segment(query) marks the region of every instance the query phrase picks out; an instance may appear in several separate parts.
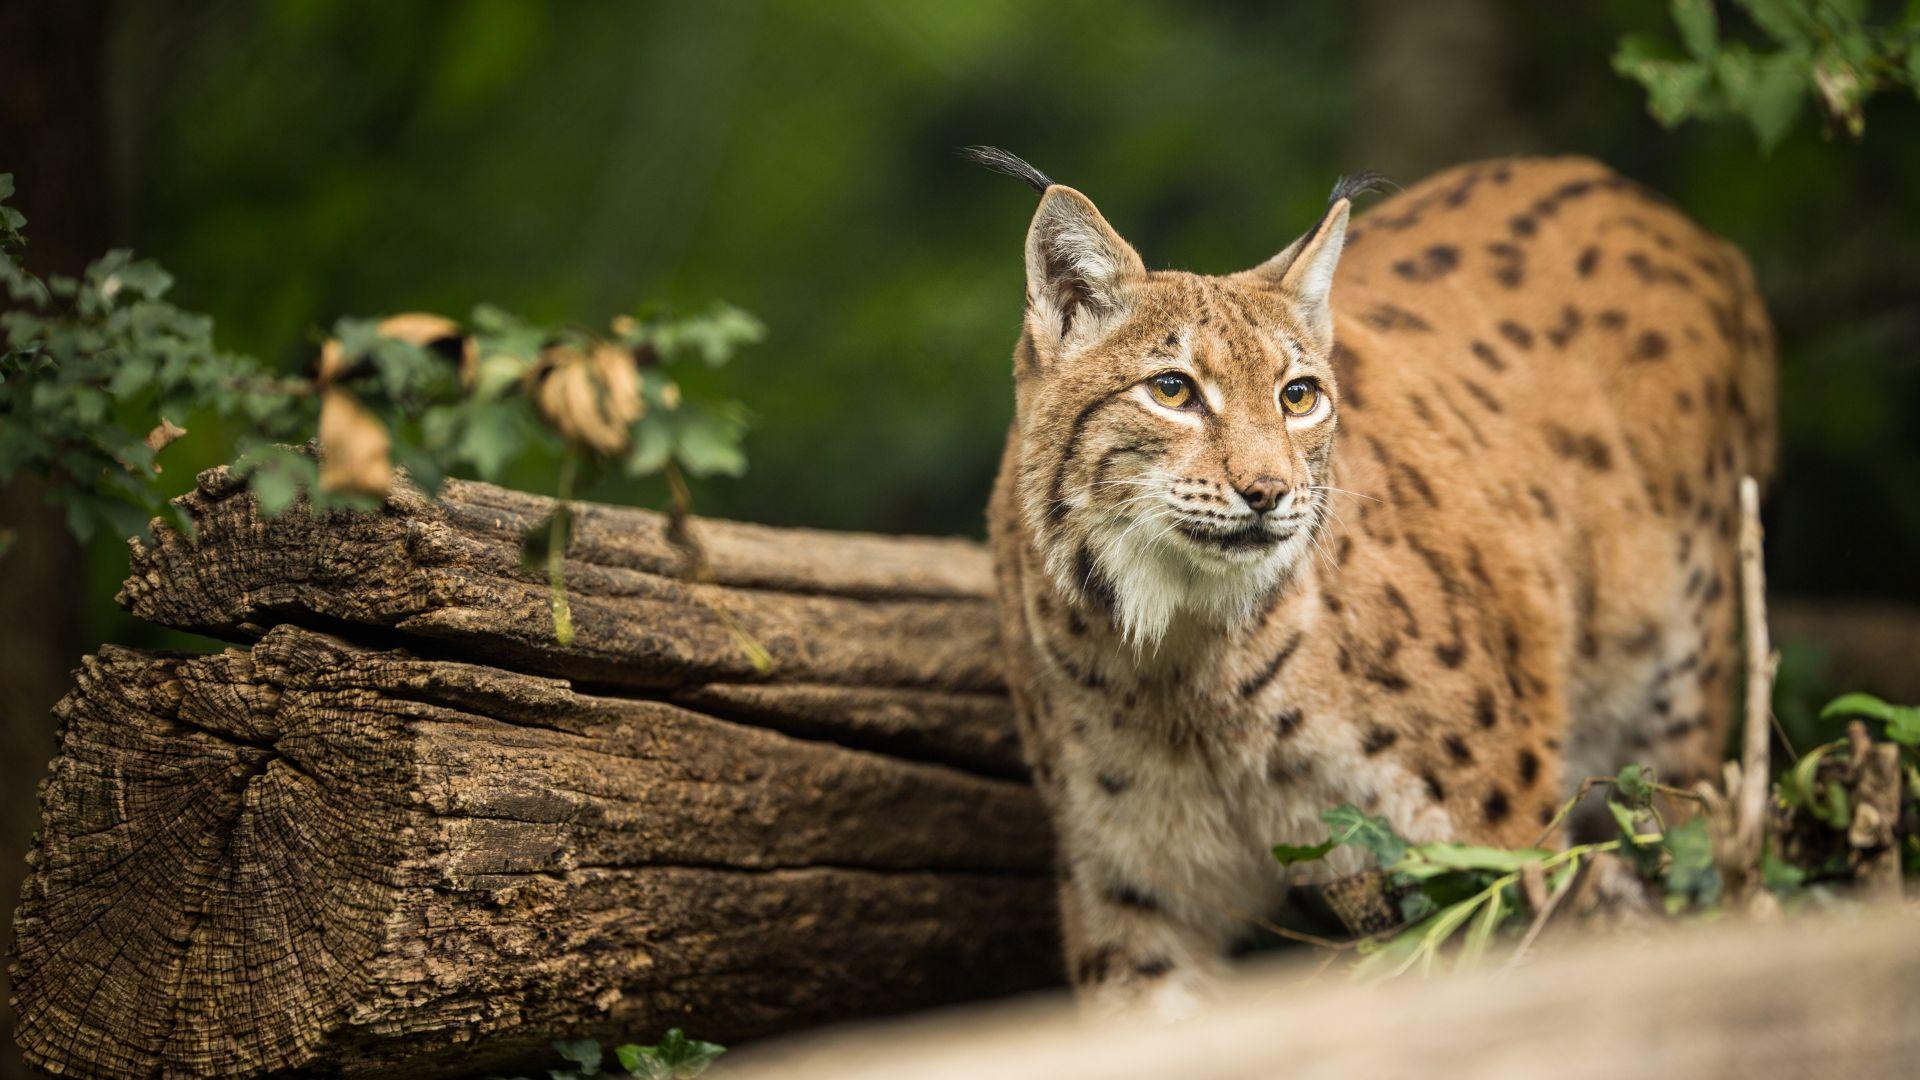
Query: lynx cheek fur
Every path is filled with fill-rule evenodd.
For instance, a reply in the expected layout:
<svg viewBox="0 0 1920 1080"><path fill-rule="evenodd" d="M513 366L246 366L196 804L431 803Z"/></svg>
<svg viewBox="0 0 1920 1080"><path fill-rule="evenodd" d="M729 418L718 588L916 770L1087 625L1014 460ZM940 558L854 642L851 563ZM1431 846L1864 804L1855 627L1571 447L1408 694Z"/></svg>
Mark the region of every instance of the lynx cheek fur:
<svg viewBox="0 0 1920 1080"><path fill-rule="evenodd" d="M1732 703L1736 478L1768 471L1774 435L1771 333L1743 257L1651 195L1592 161L1572 158L1497 161L1455 168L1385 202L1349 229L1349 183L1303 237L1257 268L1221 277L1149 270L1085 196L994 150L975 155L1043 192L1027 239L1025 328L1015 353L1016 413L989 513L1010 678L1029 761L1058 833L1068 971L1084 997L1115 1005L1143 999L1172 1014L1188 1010L1250 916L1269 911L1289 884L1268 846L1323 840L1322 809L1346 801L1387 817L1404 835L1518 845L1535 841L1572 784L1636 759L1683 783L1713 767ZM1337 854L1329 873L1361 868Z"/></svg>

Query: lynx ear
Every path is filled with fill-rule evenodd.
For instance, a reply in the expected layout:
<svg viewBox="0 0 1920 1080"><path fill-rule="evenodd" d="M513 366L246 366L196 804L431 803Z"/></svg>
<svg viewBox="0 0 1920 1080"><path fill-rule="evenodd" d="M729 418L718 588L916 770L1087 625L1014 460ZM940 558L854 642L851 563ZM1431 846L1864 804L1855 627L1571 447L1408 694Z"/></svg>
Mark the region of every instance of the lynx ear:
<svg viewBox="0 0 1920 1080"><path fill-rule="evenodd" d="M1135 250L1115 232L1091 201L1072 188L1056 184L1046 189L1031 225L1026 244L1028 318L1036 339L1062 342L1091 334L1125 309L1134 287L1145 278L1145 267Z"/></svg>
<svg viewBox="0 0 1920 1080"><path fill-rule="evenodd" d="M1247 273L1265 286L1282 294L1313 335L1330 340L1332 326L1330 296L1334 275L1344 243L1351 205L1349 199L1343 197L1334 199L1315 227L1278 254Z"/></svg>

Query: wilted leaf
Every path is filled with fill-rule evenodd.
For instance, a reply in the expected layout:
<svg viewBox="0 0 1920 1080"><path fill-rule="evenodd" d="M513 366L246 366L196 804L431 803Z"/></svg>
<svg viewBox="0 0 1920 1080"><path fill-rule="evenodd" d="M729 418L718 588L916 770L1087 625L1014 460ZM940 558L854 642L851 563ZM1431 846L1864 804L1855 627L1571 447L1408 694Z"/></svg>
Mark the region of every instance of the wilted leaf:
<svg viewBox="0 0 1920 1080"><path fill-rule="evenodd" d="M532 373L535 400L543 417L566 438L604 455L617 455L627 448L630 426L644 413L638 369L630 352L609 343L596 343L589 352L572 345L556 345L543 350L541 366Z"/></svg>
<svg viewBox="0 0 1920 1080"><path fill-rule="evenodd" d="M427 313L412 312L388 316L377 323L377 331L380 336L400 341L419 347L429 347L461 338L461 329L458 323L443 316Z"/></svg>
<svg viewBox="0 0 1920 1080"><path fill-rule="evenodd" d="M325 390L319 421L319 438L321 454L319 485L323 491L354 493L384 498L392 486L393 472L390 456L390 439L385 426L347 391L335 387Z"/></svg>
<svg viewBox="0 0 1920 1080"><path fill-rule="evenodd" d="M159 424L149 431L144 440L146 445L153 451L157 453L184 435L188 434L187 429L180 427L162 415Z"/></svg>

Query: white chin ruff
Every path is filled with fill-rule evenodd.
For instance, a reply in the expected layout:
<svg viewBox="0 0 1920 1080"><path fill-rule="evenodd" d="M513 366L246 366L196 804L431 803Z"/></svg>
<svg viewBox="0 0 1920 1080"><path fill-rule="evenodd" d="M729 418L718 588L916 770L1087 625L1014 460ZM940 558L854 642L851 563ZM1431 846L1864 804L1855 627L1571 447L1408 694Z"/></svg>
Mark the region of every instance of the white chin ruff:
<svg viewBox="0 0 1920 1080"><path fill-rule="evenodd" d="M1114 588L1117 621L1125 639L1137 648L1156 647L1180 615L1192 615L1212 623L1231 624L1248 620L1262 598L1281 581L1308 544L1304 530L1266 550L1238 554L1215 550L1169 530L1150 536L1122 527L1097 530L1092 547L1098 567ZM1070 563L1054 569L1071 577L1074 571Z"/></svg>

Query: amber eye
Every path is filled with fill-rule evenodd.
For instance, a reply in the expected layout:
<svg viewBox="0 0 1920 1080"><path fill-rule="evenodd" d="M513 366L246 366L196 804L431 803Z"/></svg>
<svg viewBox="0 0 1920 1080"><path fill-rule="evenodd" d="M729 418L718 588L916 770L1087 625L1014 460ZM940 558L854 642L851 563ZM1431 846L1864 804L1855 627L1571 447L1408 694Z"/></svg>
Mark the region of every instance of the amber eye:
<svg viewBox="0 0 1920 1080"><path fill-rule="evenodd" d="M1280 393L1280 398L1283 408L1288 414L1298 416L1312 412L1319 400L1320 394L1316 383L1310 379L1297 379L1285 384Z"/></svg>
<svg viewBox="0 0 1920 1080"><path fill-rule="evenodd" d="M1197 390L1191 379L1184 375L1170 372L1157 375L1148 380L1146 384L1154 401L1167 408L1180 409L1190 406L1197 400Z"/></svg>

